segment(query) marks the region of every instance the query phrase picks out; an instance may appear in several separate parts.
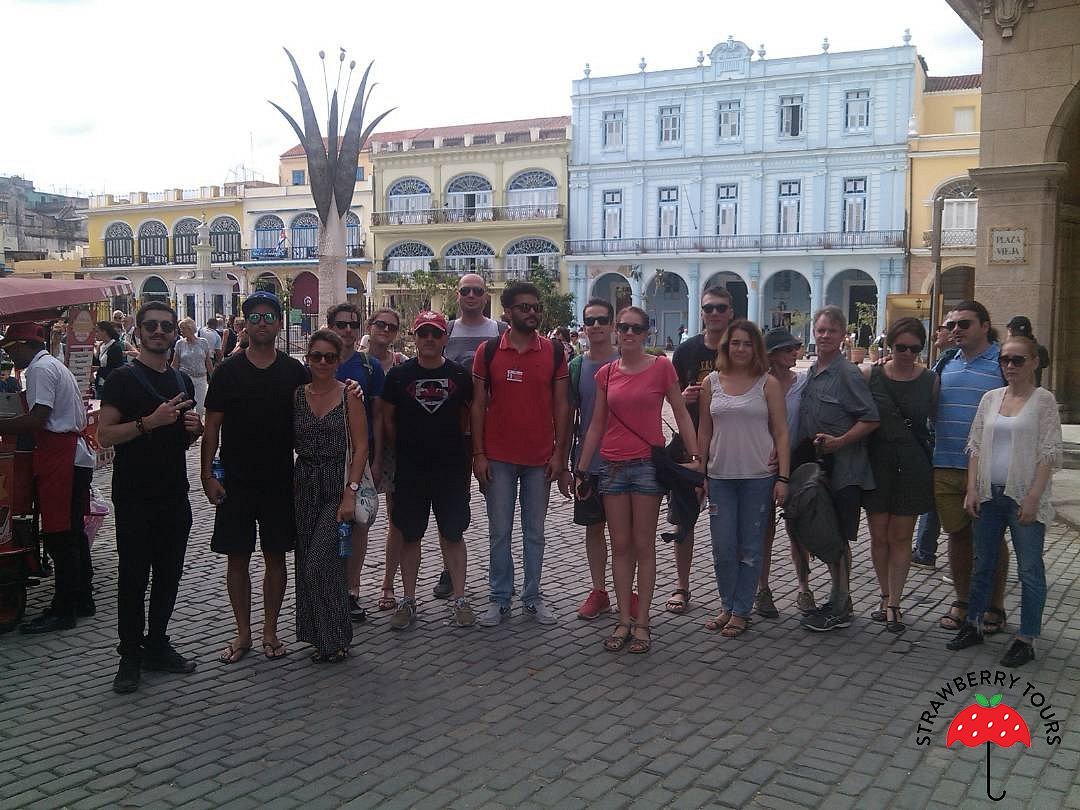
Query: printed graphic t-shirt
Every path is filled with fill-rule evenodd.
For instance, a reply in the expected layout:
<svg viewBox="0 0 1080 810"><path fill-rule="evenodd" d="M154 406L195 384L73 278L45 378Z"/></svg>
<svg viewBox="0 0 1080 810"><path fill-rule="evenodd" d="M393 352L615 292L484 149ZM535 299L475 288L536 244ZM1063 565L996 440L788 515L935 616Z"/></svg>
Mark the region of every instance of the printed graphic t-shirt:
<svg viewBox="0 0 1080 810"><path fill-rule="evenodd" d="M700 334L683 341L676 349L672 358L672 362L677 373L680 387L684 389L691 384L701 384L704 380L715 368L717 351L709 348L705 345L704 334ZM698 426L699 408L697 404L688 404L687 407L694 425Z"/></svg>
<svg viewBox="0 0 1080 810"><path fill-rule="evenodd" d="M470 449L466 446L462 424L472 399L473 385L470 374L460 365L448 360L436 369L424 369L415 358L391 368L384 382L382 400L393 406L396 432L396 451L399 458L406 457L415 464L463 466Z"/></svg>

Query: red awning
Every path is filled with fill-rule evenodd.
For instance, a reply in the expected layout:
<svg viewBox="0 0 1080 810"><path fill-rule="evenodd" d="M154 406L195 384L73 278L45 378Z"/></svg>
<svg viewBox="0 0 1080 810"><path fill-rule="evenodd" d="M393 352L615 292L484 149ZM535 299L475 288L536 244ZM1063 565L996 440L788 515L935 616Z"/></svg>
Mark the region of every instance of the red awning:
<svg viewBox="0 0 1080 810"><path fill-rule="evenodd" d="M69 306L107 300L113 297L132 294L130 282L118 280L75 280L24 278L0 278L0 321L9 323L18 320L33 320L43 317L55 317L58 310Z"/></svg>

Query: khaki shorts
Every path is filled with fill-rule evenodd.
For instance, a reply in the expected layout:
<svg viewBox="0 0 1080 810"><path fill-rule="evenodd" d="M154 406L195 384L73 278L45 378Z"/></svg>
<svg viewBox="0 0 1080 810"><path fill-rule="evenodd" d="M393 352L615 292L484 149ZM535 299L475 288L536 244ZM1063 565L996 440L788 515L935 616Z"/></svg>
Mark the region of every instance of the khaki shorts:
<svg viewBox="0 0 1080 810"><path fill-rule="evenodd" d="M951 534L967 528L971 522L971 518L963 507L967 483L967 470L944 468L934 468L934 494L936 507L941 526L946 532Z"/></svg>

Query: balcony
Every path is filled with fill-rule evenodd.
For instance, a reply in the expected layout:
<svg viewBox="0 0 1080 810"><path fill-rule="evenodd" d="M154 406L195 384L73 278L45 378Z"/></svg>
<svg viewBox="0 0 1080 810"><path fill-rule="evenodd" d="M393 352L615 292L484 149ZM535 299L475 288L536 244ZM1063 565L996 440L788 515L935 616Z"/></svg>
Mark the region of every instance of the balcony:
<svg viewBox="0 0 1080 810"><path fill-rule="evenodd" d="M318 246L288 246L278 247L244 249L237 261L247 262L252 261L271 261L276 262L317 260L319 256ZM365 256L365 245L346 245L345 250L345 259L359 259Z"/></svg>
<svg viewBox="0 0 1080 810"><path fill-rule="evenodd" d="M520 269L508 268L504 269L446 270L432 271L436 275L456 282L467 271L481 276L487 285L496 284L504 284L515 281L526 281L531 280L533 270L529 269ZM380 284L394 285L403 288L408 288L408 279L410 272L384 271L376 272L376 281ZM560 278L559 270L549 268L544 270L548 277L558 282Z"/></svg>
<svg viewBox="0 0 1080 810"><path fill-rule="evenodd" d="M240 262L263 261L297 261L318 259L318 247L275 248L247 249L231 252L213 252L211 256L211 264L234 264ZM98 269L116 267L149 266L192 266L196 263L194 254L182 254L174 257L148 256L81 257L80 266L86 269ZM346 246L346 259L360 259L365 257L365 247L361 245Z"/></svg>
<svg viewBox="0 0 1080 810"><path fill-rule="evenodd" d="M904 231L900 230L883 231L732 235L613 239L575 240L567 241L567 255L602 255L752 252L875 248L901 248L904 244Z"/></svg>
<svg viewBox="0 0 1080 810"><path fill-rule="evenodd" d="M457 208L425 209L409 211L385 211L372 213L372 226L404 225L453 224L480 222L542 220L558 219L563 217L563 206L559 203L545 205L525 205L480 207L471 209Z"/></svg>
<svg viewBox="0 0 1080 810"><path fill-rule="evenodd" d="M945 248L965 248L974 249L976 246L976 228L965 229L942 229L941 247ZM928 248L932 247L932 231L925 231L923 234L923 247Z"/></svg>

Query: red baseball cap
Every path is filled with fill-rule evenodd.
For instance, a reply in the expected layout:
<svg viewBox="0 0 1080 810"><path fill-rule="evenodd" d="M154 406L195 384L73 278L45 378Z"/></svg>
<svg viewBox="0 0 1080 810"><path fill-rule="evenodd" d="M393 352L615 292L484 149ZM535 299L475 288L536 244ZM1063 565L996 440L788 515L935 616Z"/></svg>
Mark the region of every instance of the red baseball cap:
<svg viewBox="0 0 1080 810"><path fill-rule="evenodd" d="M0 340L0 349L5 349L16 342L29 341L36 341L42 343L48 343L43 326L33 322L16 322L9 326Z"/></svg>
<svg viewBox="0 0 1080 810"><path fill-rule="evenodd" d="M446 318L442 313L431 311L421 311L414 321L412 329L414 333L419 328L426 325L434 326L444 333L448 333L448 326Z"/></svg>

